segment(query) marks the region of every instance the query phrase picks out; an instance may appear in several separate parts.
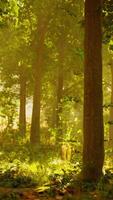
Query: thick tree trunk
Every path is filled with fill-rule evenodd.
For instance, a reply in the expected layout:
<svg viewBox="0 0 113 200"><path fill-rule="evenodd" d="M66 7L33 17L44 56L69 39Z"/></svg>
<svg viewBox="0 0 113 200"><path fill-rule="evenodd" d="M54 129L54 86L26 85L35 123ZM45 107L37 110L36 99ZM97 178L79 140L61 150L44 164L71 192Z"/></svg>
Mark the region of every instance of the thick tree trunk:
<svg viewBox="0 0 113 200"><path fill-rule="evenodd" d="M111 99L110 108L110 112L109 127L109 142L110 148L111 146L113 150L113 59L111 62Z"/></svg>
<svg viewBox="0 0 113 200"><path fill-rule="evenodd" d="M101 0L86 0L85 3L85 58L84 81L84 133L83 156L83 179L86 180L93 181L97 181L100 177L102 174L102 170L104 158L104 145L103 122L103 113L102 106L103 102L102 91L102 42L101 19Z"/></svg>
<svg viewBox="0 0 113 200"><path fill-rule="evenodd" d="M44 47L44 43L46 31L47 23L46 25L46 20L42 18L40 23L39 25L38 34L37 32L38 37L36 39L38 40L37 53L37 62L35 63L34 72L34 88L33 103L32 120L31 127L31 131L30 140L31 144L35 144L36 143L40 144L40 108L41 92L41 88L42 70L43 61Z"/></svg>
<svg viewBox="0 0 113 200"><path fill-rule="evenodd" d="M25 136L26 132L26 78L25 71L23 70L21 70L20 75L20 104L19 119L19 130L21 135L24 136Z"/></svg>

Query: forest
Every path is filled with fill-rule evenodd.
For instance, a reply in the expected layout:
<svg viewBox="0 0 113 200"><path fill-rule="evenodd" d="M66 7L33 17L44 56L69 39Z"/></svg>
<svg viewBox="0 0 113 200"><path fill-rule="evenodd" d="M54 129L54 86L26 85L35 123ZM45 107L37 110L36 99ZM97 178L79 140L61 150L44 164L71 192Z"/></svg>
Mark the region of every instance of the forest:
<svg viewBox="0 0 113 200"><path fill-rule="evenodd" d="M0 0L0 200L113 200L113 1L111 0Z"/></svg>

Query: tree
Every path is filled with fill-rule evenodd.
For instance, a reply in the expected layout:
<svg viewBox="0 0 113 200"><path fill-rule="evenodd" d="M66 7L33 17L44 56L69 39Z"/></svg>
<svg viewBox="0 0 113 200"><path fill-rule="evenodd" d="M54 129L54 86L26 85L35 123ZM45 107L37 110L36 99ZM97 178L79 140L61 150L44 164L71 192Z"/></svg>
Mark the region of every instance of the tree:
<svg viewBox="0 0 113 200"><path fill-rule="evenodd" d="M19 118L19 129L22 136L25 136L26 130L26 75L24 66L21 66L20 73L20 78L19 76L20 84L20 103Z"/></svg>
<svg viewBox="0 0 113 200"><path fill-rule="evenodd" d="M56 125L57 131L56 140L57 144L60 138L63 138L62 133L62 122L61 118L62 110L62 104L63 92L64 72L64 68L63 70L64 66L63 67L64 63L64 42L62 38L62 40L60 39L58 50L59 50L59 60L58 73L57 88L57 98L56 113Z"/></svg>
<svg viewBox="0 0 113 200"><path fill-rule="evenodd" d="M17 38L19 41L19 45L17 55L18 53L18 68L17 73L19 77L19 85L20 89L19 94L20 99L19 116L19 130L21 135L25 137L26 131L26 103L28 86L28 82L30 81L32 74L33 73L29 73L31 66L32 59L31 58L30 39L31 33L34 26L33 19L32 5L30 1L28 2L24 1L24 3L20 2L19 6L18 19L18 27L17 32L19 36ZM29 65L30 67L29 69Z"/></svg>
<svg viewBox="0 0 113 200"><path fill-rule="evenodd" d="M102 174L102 170L104 158L104 145L103 122L103 114L102 105L103 101L102 88L102 41L101 18L101 9L102 5L101 0L86 0L85 3L85 50L85 58L84 81L84 133L83 156L83 172L82 170L84 180L95 181L99 179Z"/></svg>
<svg viewBox="0 0 113 200"><path fill-rule="evenodd" d="M37 45L38 46L34 46L36 47L36 51L37 55L36 58L37 58L35 63L34 70L34 88L33 103L32 120L31 127L31 131L30 140L31 144L38 143L40 143L40 109L41 93L41 89L42 71L43 62L44 48L44 44L45 38L47 27L47 17L46 19L44 15L41 19L39 24L38 25L38 34L39 40L36 36L36 41L35 41ZM38 44L37 41L37 39L38 40Z"/></svg>
<svg viewBox="0 0 113 200"><path fill-rule="evenodd" d="M58 57L57 58L58 62L56 67L58 70L57 74L56 103L56 109L53 108L55 114L52 114L55 116L56 113L56 120L54 120L56 127L56 142L64 140L64 138L66 134L66 130L67 128L65 123L64 122L65 117L63 117L63 113L64 109L66 110L64 107L64 102L63 104L64 98L64 93L71 84L66 84L67 76L66 78L66 73L68 73L68 78L70 73L72 79L72 73L73 67L76 72L75 65L78 71L80 70L80 66L78 65L77 67L77 60L75 64L75 61L76 53L75 52L78 46L80 46L80 42L79 40L81 35L79 31L80 26L79 22L75 24L75 18L77 22L78 21L80 20L81 16L78 10L80 7L80 0L78 4L73 4L73 1L62 1L57 5L58 9L55 12L54 20L51 25L52 25L51 30L52 33L51 38L56 48ZM79 13L79 20L76 15ZM70 94L65 94L68 95Z"/></svg>

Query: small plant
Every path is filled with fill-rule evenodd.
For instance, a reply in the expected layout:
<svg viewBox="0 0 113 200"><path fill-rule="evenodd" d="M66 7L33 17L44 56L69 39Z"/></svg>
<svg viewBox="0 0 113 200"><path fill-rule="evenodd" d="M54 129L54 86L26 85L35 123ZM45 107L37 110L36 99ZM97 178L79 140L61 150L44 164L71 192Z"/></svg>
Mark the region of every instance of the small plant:
<svg viewBox="0 0 113 200"><path fill-rule="evenodd" d="M37 183L35 179L33 179L33 177L27 175L21 174L23 173L19 171L19 167L18 169L15 165L12 169L12 167L8 169L5 171L1 171L0 176L0 186L9 187L14 187L12 188L19 187L32 187L37 185Z"/></svg>

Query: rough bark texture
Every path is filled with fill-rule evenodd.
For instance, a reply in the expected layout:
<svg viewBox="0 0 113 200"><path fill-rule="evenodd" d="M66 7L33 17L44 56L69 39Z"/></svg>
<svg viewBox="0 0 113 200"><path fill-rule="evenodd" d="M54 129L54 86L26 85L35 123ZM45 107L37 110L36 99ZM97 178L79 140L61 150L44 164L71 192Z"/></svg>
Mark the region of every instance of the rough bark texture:
<svg viewBox="0 0 113 200"><path fill-rule="evenodd" d="M86 0L85 3L85 58L84 81L84 133L83 156L83 179L87 180L94 181L98 180L102 174L102 170L104 158L104 145L103 122L103 115L102 104L103 100L102 93L102 43L101 20L101 0Z"/></svg>
<svg viewBox="0 0 113 200"><path fill-rule="evenodd" d="M38 26L38 31L37 36L38 34L37 41L38 41L37 48L37 60L35 64L34 71L34 88L33 103L32 120L31 127L31 131L30 140L31 144L40 143L40 108L41 92L41 88L42 70L44 50L44 43L46 31L47 23L46 25L46 20L42 18L39 25Z"/></svg>
<svg viewBox="0 0 113 200"><path fill-rule="evenodd" d="M109 142L110 148L111 146L113 150L113 59L111 62L111 97L110 112L109 127Z"/></svg>
<svg viewBox="0 0 113 200"><path fill-rule="evenodd" d="M26 79L25 70L22 69L20 73L20 104L19 119L19 126L20 134L23 136L25 136L26 132Z"/></svg>

